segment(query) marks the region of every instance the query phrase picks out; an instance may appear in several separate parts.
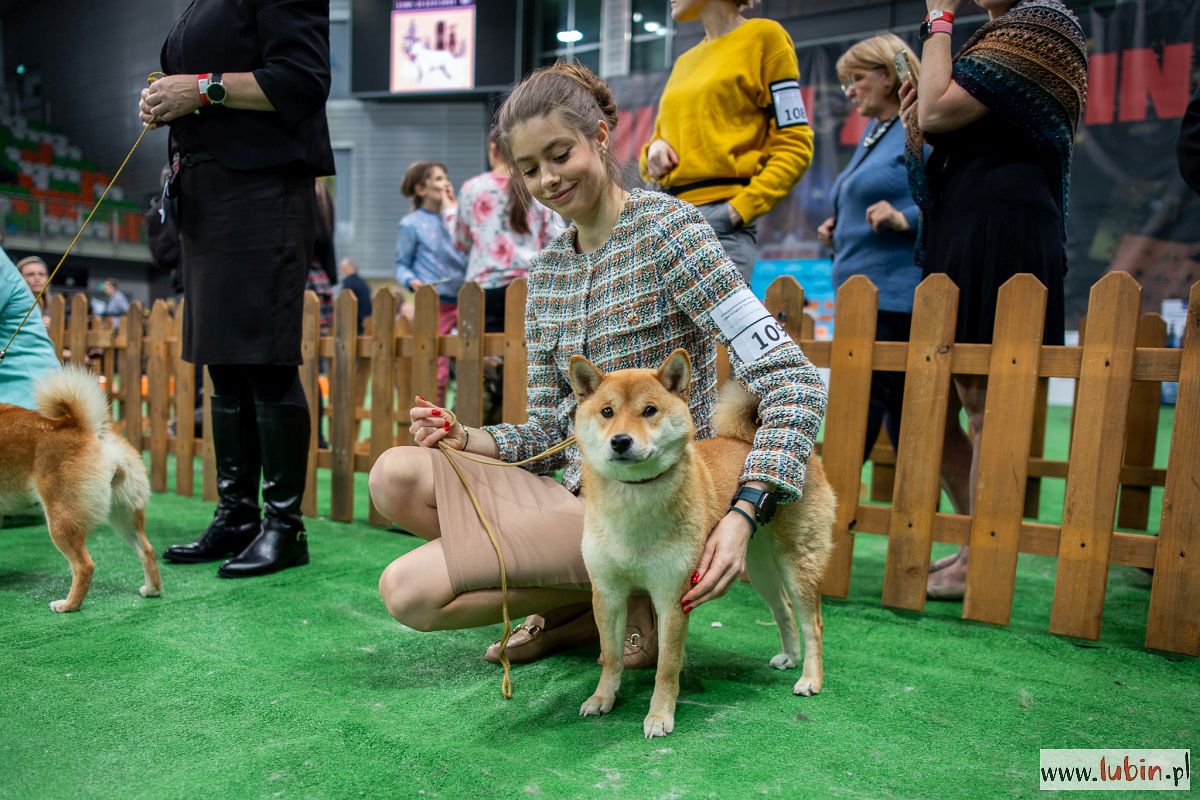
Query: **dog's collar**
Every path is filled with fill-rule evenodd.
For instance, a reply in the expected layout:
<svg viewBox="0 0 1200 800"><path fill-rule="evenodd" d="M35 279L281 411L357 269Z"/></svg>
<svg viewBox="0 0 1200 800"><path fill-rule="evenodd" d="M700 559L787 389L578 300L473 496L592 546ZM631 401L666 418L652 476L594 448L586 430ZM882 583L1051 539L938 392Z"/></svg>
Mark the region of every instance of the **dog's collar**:
<svg viewBox="0 0 1200 800"><path fill-rule="evenodd" d="M624 484L629 485L639 485L649 483L657 480L661 478L671 471L674 468L675 464L671 464L667 469L655 476L649 478L638 480L625 480L615 479Z"/></svg>

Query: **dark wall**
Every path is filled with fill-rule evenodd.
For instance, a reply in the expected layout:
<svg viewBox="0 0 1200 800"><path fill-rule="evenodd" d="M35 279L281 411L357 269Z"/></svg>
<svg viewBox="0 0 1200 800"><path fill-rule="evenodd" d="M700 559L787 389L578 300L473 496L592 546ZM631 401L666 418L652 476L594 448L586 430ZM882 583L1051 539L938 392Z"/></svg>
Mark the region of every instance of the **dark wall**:
<svg viewBox="0 0 1200 800"><path fill-rule="evenodd" d="M102 171L114 171L143 128L137 119L137 99L149 73L158 69L160 48L170 26L188 4L188 0L166 0L130 2L83 0L55 0L51 2L22 2L10 8L3 16L4 75L12 75L17 64L25 63L30 71L38 70L48 99L49 121L65 132ZM148 132L119 181L133 200L156 188L160 169L166 158L166 131Z"/></svg>

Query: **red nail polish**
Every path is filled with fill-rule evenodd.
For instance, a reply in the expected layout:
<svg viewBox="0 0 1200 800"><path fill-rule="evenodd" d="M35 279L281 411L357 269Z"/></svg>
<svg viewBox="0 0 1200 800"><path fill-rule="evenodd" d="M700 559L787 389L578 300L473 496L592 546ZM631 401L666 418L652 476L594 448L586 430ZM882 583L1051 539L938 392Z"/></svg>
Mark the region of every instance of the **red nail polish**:
<svg viewBox="0 0 1200 800"><path fill-rule="evenodd" d="M445 422L444 431L449 432L451 428L450 422L448 420Z"/></svg>
<svg viewBox="0 0 1200 800"><path fill-rule="evenodd" d="M694 585L699 582L700 578L700 574L697 570L691 578L691 584Z"/></svg>
<svg viewBox="0 0 1200 800"><path fill-rule="evenodd" d="M440 409L433 409L431 412L432 416L439 417L442 413Z"/></svg>
<svg viewBox="0 0 1200 800"><path fill-rule="evenodd" d="M686 616L686 614L690 614L693 609L690 607L683 609L683 612Z"/></svg>

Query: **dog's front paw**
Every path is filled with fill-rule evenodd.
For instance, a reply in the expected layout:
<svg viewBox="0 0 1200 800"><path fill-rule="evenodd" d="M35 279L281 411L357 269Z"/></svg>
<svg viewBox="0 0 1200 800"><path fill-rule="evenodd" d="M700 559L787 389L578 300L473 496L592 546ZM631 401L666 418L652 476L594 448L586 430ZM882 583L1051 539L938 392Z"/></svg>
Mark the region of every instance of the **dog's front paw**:
<svg viewBox="0 0 1200 800"><path fill-rule="evenodd" d="M818 694L821 689L821 680L819 677L815 678L805 675L801 677L794 686L793 691L795 695L806 696L812 696Z"/></svg>
<svg viewBox="0 0 1200 800"><path fill-rule="evenodd" d="M144 585L139 588L140 597L157 597L161 596L162 592L161 588L153 588L148 585Z"/></svg>
<svg viewBox="0 0 1200 800"><path fill-rule="evenodd" d="M71 606L66 599L49 602L49 606L51 610L57 613L62 613L78 611L81 606Z"/></svg>
<svg viewBox="0 0 1200 800"><path fill-rule="evenodd" d="M612 709L614 702L614 698L604 696L596 694L583 703L580 709L580 715L585 716L598 716L607 713Z"/></svg>
<svg viewBox="0 0 1200 800"><path fill-rule="evenodd" d="M780 670L785 670L793 668L797 665L796 659L786 653L781 653L774 656L769 662L771 667Z"/></svg>
<svg viewBox="0 0 1200 800"><path fill-rule="evenodd" d="M661 714L651 713L644 719L643 730L646 738L662 737L672 732L674 727L674 721L673 716L668 716Z"/></svg>

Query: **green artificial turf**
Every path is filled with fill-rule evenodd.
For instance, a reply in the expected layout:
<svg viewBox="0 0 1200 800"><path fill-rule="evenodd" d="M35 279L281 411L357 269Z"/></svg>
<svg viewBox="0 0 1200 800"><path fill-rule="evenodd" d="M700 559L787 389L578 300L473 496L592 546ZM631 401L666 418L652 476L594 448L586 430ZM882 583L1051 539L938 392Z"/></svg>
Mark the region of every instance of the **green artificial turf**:
<svg viewBox="0 0 1200 800"><path fill-rule="evenodd" d="M388 561L419 543L404 534L320 518L309 522L312 565L244 582L218 580L213 565L162 565L166 593L159 599L139 598L140 566L121 540L105 527L90 540L97 576L82 613L53 615L46 604L66 594L69 570L39 524L0 530L0 798L295 798L299 797L544 798L977 798L1038 796L1039 748L1189 748L1200 754L1200 661L1142 650L1149 581L1142 571L1112 568L1100 642L1069 641L1047 633L1055 566L1053 559L1021 555L1012 622L1007 629L961 621L959 603L930 603L925 614L893 612L880 607L885 539L859 534L850 598L825 602L825 690L815 698L794 697L790 690L799 672L780 673L766 666L779 644L768 610L746 584L694 612L674 734L647 742L640 732L654 682L651 671L629 672L614 712L600 719L576 715L599 675L593 648L514 668L515 698L500 698L500 670L480 657L499 629L420 634L394 623L377 597L377 577ZM157 549L193 538L211 515L211 504L163 493L153 498L149 515L150 539ZM1055 409L1048 455L1061 458L1065 427ZM1043 508L1055 501L1061 506L1061 481L1045 481ZM358 476L356 518L366 520L366 476Z"/></svg>

